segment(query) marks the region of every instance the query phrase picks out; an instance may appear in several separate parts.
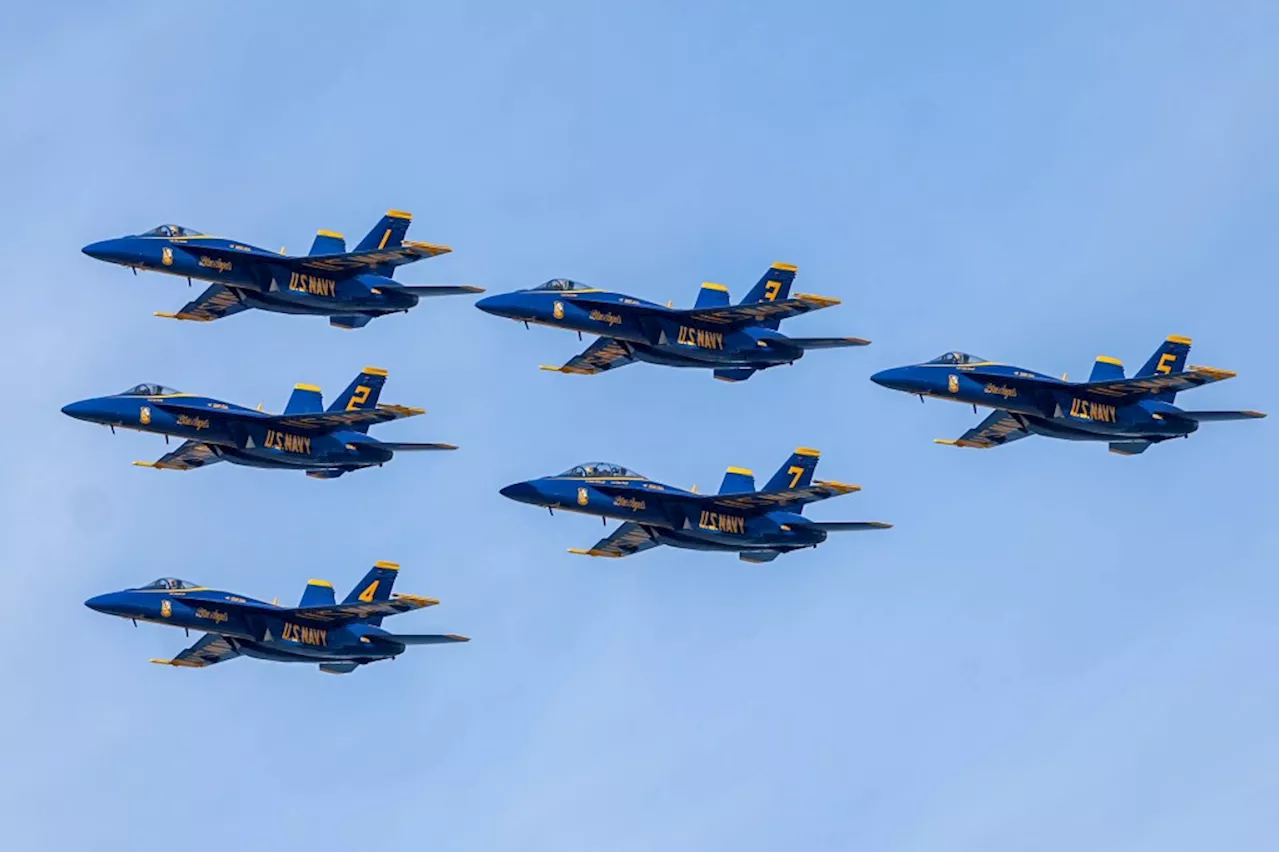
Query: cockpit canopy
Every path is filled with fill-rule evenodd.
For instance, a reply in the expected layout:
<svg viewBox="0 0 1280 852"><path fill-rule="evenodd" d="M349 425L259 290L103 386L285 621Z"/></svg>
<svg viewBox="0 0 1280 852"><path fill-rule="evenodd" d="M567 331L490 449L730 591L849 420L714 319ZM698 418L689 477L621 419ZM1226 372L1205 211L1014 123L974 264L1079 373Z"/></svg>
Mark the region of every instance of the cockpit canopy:
<svg viewBox="0 0 1280 852"><path fill-rule="evenodd" d="M928 362L938 364L951 364L960 365L985 362L985 359L962 352L949 352Z"/></svg>
<svg viewBox="0 0 1280 852"><path fill-rule="evenodd" d="M164 224L147 231L139 236L180 237L188 237L201 235L203 232L178 225L170 224Z"/></svg>
<svg viewBox="0 0 1280 852"><path fill-rule="evenodd" d="M537 290L570 291L591 289L587 285L567 279L552 279L532 289Z"/></svg>
<svg viewBox="0 0 1280 852"><path fill-rule="evenodd" d="M122 392L122 395L132 395L151 396L172 395L180 393L174 389L155 383L141 383Z"/></svg>
<svg viewBox="0 0 1280 852"><path fill-rule="evenodd" d="M186 590L199 588L198 584L183 580L174 578L160 578L140 588L145 589L155 589Z"/></svg>
<svg viewBox="0 0 1280 852"><path fill-rule="evenodd" d="M610 463L598 462L600 463L590 463L576 466L560 475L567 477L624 477L645 479L642 475L623 466Z"/></svg>

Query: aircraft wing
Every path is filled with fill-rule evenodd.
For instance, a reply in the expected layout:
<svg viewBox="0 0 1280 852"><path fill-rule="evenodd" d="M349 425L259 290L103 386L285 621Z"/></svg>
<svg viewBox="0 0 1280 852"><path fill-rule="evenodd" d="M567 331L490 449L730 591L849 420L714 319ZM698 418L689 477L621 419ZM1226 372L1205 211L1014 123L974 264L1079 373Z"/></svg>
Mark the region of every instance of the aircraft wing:
<svg viewBox="0 0 1280 852"><path fill-rule="evenodd" d="M337 625L376 616L388 616L438 604L439 600L412 595L402 595L398 594L388 600L334 605L297 608L280 613L294 619Z"/></svg>
<svg viewBox="0 0 1280 852"><path fill-rule="evenodd" d="M659 542L651 535L647 529L635 523L628 522L623 524L588 550L570 549L570 553L596 557L619 558L635 554L658 546Z"/></svg>
<svg viewBox="0 0 1280 852"><path fill-rule="evenodd" d="M154 462L135 461L133 465L158 469L184 471L198 468L219 462L223 459L212 446L198 441L187 440L175 450L166 454Z"/></svg>
<svg viewBox="0 0 1280 852"><path fill-rule="evenodd" d="M985 449L1003 445L1030 435L1018 419L1007 411L997 410L988 415L977 427L968 430L957 440L935 439L936 443L955 446Z"/></svg>
<svg viewBox="0 0 1280 852"><path fill-rule="evenodd" d="M239 656L240 652L223 636L211 633L205 635L193 645L179 653L175 658L169 660L151 659L152 663L182 667L207 667Z"/></svg>
<svg viewBox="0 0 1280 852"><path fill-rule="evenodd" d="M637 360L632 356L630 347L624 342L608 337L600 337L583 352L573 358L561 367L544 366L540 369L565 373L590 375L603 372L633 363Z"/></svg>
<svg viewBox="0 0 1280 852"><path fill-rule="evenodd" d="M395 405L379 405L375 408L348 411L268 416L263 419L268 423L307 431L320 432L332 431L345 426L377 424L424 414L426 409Z"/></svg>
<svg viewBox="0 0 1280 852"><path fill-rule="evenodd" d="M196 299L189 302L176 313L155 312L155 316L180 320L207 322L233 315L249 309L249 305L244 304L235 290L219 284L212 284Z"/></svg>
<svg viewBox="0 0 1280 852"><path fill-rule="evenodd" d="M248 252L225 248L195 244L179 246L190 253L226 260L234 264L250 260L277 265L293 270L334 274L351 273L396 267L427 258L450 252L450 247L410 241L405 241L399 246L391 248L296 257L260 252Z"/></svg>
<svg viewBox="0 0 1280 852"><path fill-rule="evenodd" d="M695 309L676 312L684 318L701 322L731 326L740 326L768 320L780 320L840 304L839 299L808 294L796 294L793 298L772 302L762 302L724 307Z"/></svg>
<svg viewBox="0 0 1280 852"><path fill-rule="evenodd" d="M814 481L808 487L727 495L709 495L698 499L710 507L724 507L735 510L746 510L769 509L803 505L862 490L861 486L831 481Z"/></svg>
<svg viewBox="0 0 1280 852"><path fill-rule="evenodd" d="M1103 396L1121 398L1168 391L1182 391L1234 377L1236 372L1209 367L1192 366L1184 372L1106 381L1084 383L1074 386L1074 389Z"/></svg>

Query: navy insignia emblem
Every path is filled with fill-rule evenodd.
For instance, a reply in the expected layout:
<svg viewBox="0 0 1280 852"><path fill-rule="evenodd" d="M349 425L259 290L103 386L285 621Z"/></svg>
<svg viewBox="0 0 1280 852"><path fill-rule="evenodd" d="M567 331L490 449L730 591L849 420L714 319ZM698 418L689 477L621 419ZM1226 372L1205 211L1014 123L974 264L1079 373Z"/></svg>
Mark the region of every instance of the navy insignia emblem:
<svg viewBox="0 0 1280 852"><path fill-rule="evenodd" d="M959 384L957 375L951 374L948 378L948 390L953 393L957 393Z"/></svg>
<svg viewBox="0 0 1280 852"><path fill-rule="evenodd" d="M170 247L163 247L162 249L161 258L162 264L166 266L171 266L173 263L173 249Z"/></svg>
<svg viewBox="0 0 1280 852"><path fill-rule="evenodd" d="M170 599L165 599L161 601L161 616L167 618L171 616L172 606Z"/></svg>
<svg viewBox="0 0 1280 852"><path fill-rule="evenodd" d="M553 307L553 315L555 319L560 320L564 318L564 304L560 301L555 301Z"/></svg>
<svg viewBox="0 0 1280 852"><path fill-rule="evenodd" d="M588 504L589 498L587 488L583 487L577 489L577 500L578 504L584 506Z"/></svg>

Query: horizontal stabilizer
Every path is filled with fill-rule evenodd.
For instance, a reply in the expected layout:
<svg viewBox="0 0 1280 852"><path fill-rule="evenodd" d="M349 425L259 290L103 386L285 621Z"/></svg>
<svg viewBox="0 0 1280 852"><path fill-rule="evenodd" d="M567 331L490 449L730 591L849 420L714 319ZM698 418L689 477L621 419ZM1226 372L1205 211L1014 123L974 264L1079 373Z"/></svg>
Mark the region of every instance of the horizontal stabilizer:
<svg viewBox="0 0 1280 852"><path fill-rule="evenodd" d="M734 328L750 325L761 325L768 328L775 328L780 320L840 304L839 299L809 294L797 294L794 298L777 301L765 301L757 303L717 308L697 308L677 313L690 320L705 323Z"/></svg>
<svg viewBox="0 0 1280 852"><path fill-rule="evenodd" d="M378 634L368 637L374 640L395 642L404 645L429 645L438 644L461 643L470 641L469 637L453 634Z"/></svg>
<svg viewBox="0 0 1280 852"><path fill-rule="evenodd" d="M713 370L713 375L715 379L731 383L744 381L750 378L757 371L753 368L745 367L738 367L736 368L722 368Z"/></svg>
<svg viewBox="0 0 1280 852"><path fill-rule="evenodd" d="M368 315L336 315L329 317L329 322L332 327L348 330L352 330L362 328L370 322L373 317Z"/></svg>
<svg viewBox="0 0 1280 852"><path fill-rule="evenodd" d="M474 294L486 292L483 288L467 285L411 285L391 287L374 288L374 292L386 292L391 291L405 293L420 297L429 297Z"/></svg>
<svg viewBox="0 0 1280 852"><path fill-rule="evenodd" d="M1182 372L1158 373L1154 375L1138 376L1127 379L1084 383L1075 386L1073 390L1126 400L1130 398L1149 396L1159 401L1172 401L1172 394L1207 384L1232 378L1237 373L1212 367L1193 366Z"/></svg>
<svg viewBox="0 0 1280 852"><path fill-rule="evenodd" d="M864 346L869 345L871 341L856 337L831 337L829 338L787 338L790 344L805 350L813 350Z"/></svg>
<svg viewBox="0 0 1280 852"><path fill-rule="evenodd" d="M828 532L861 531L887 529L892 528L892 524L881 522L811 522L807 526Z"/></svg>
<svg viewBox="0 0 1280 852"><path fill-rule="evenodd" d="M1129 456L1141 454L1153 444L1149 441L1140 440L1138 441L1114 442L1109 443L1109 451L1116 454Z"/></svg>
<svg viewBox="0 0 1280 852"><path fill-rule="evenodd" d="M1189 411L1181 410L1172 415L1176 417L1197 422L1215 422L1266 418L1266 413L1251 410L1229 411Z"/></svg>
<svg viewBox="0 0 1280 852"><path fill-rule="evenodd" d="M752 563L765 563L770 562L777 558L781 553L781 551L771 550L758 550L744 551L739 553L739 560Z"/></svg>
<svg viewBox="0 0 1280 852"><path fill-rule="evenodd" d="M377 446L394 452L413 451L446 451L459 449L456 445L445 443L424 443L402 442L388 442L378 441Z"/></svg>

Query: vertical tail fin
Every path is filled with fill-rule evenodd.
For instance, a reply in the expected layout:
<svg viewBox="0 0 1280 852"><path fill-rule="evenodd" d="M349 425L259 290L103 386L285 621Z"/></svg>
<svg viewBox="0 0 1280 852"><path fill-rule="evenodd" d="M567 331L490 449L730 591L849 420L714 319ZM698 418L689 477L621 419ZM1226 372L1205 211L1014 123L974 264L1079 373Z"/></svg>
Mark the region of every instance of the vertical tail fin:
<svg viewBox="0 0 1280 852"><path fill-rule="evenodd" d="M343 601L344 604L377 602L390 599L393 586L399 570L399 564L390 562L377 562L361 581L357 583ZM383 619L380 615L366 619L368 624L379 625Z"/></svg>
<svg viewBox="0 0 1280 852"><path fill-rule="evenodd" d="M1171 335L1155 352L1135 377L1143 377L1183 372L1192 342L1190 338ZM1177 391L1163 391L1152 395L1154 399L1167 402L1173 402Z"/></svg>
<svg viewBox="0 0 1280 852"><path fill-rule="evenodd" d="M1117 359L1106 356L1098 356L1094 364L1089 381L1094 382L1120 380L1124 378L1124 370L1122 362Z"/></svg>
<svg viewBox="0 0 1280 852"><path fill-rule="evenodd" d="M754 473L750 470L734 467L729 467L726 472L719 491L720 494L747 493L755 491Z"/></svg>
<svg viewBox="0 0 1280 852"><path fill-rule="evenodd" d="M288 414L317 413L324 411L323 406L321 390L318 386L303 384L296 384L283 413Z"/></svg>
<svg viewBox="0 0 1280 852"><path fill-rule="evenodd" d="M387 372L381 368L366 367L337 399L328 407L328 412L356 411L375 408L382 389L387 377ZM357 431L367 432L367 425L351 427Z"/></svg>
<svg viewBox="0 0 1280 852"><path fill-rule="evenodd" d="M789 458L778 470L768 482L763 491L776 491L807 487L812 483L813 477L820 454L818 450L806 448L797 448Z"/></svg>
<svg viewBox="0 0 1280 852"><path fill-rule="evenodd" d="M797 266L784 263L774 263L771 267L739 304L752 304L762 302L772 302L787 299L797 271ZM775 319L761 322L762 327L778 329L780 320Z"/></svg>
<svg viewBox="0 0 1280 852"><path fill-rule="evenodd" d="M333 254L341 254L346 252L344 235L336 232L325 230L319 230L314 238L313 243L309 252L309 256Z"/></svg>
<svg viewBox="0 0 1280 852"><path fill-rule="evenodd" d="M324 606L334 605L336 601L334 588L332 584L324 580L311 579L309 580L298 605L299 607Z"/></svg>
<svg viewBox="0 0 1280 852"><path fill-rule="evenodd" d="M728 288L723 285L706 282L701 285L694 308L716 308L729 306L730 302Z"/></svg>
<svg viewBox="0 0 1280 852"><path fill-rule="evenodd" d="M398 247L402 244L412 217L411 213L391 209L358 244L355 251L371 251Z"/></svg>

